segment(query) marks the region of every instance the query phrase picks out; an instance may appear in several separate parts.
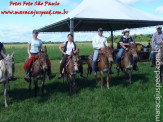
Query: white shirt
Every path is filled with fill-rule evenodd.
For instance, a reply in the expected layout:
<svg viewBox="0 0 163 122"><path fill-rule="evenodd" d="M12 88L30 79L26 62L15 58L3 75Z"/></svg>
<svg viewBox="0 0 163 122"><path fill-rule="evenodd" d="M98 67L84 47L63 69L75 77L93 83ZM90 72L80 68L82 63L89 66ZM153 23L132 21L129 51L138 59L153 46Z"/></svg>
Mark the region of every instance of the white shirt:
<svg viewBox="0 0 163 122"><path fill-rule="evenodd" d="M40 45L41 47L42 41L39 39L36 40L32 39L27 43L31 45L30 52L33 53L38 53L39 51Z"/></svg>
<svg viewBox="0 0 163 122"><path fill-rule="evenodd" d="M108 45L106 38L104 36L100 37L98 34L93 40L92 44L94 49L99 49L105 46L109 46Z"/></svg>
<svg viewBox="0 0 163 122"><path fill-rule="evenodd" d="M66 53L67 55L71 55L72 50L75 51L75 44L74 46L73 42L69 42L68 40ZM66 44L66 43L67 42L63 43Z"/></svg>

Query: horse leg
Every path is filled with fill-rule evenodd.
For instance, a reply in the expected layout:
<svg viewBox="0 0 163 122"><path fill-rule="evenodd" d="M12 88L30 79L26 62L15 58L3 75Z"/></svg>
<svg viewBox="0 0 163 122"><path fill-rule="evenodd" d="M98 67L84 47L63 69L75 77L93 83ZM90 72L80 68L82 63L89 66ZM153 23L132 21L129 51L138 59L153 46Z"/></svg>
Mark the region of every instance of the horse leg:
<svg viewBox="0 0 163 122"><path fill-rule="evenodd" d="M103 71L101 69L100 73L101 79L101 90L103 87Z"/></svg>
<svg viewBox="0 0 163 122"><path fill-rule="evenodd" d="M31 91L31 77L29 80L29 91Z"/></svg>
<svg viewBox="0 0 163 122"><path fill-rule="evenodd" d="M37 93L38 85L38 80L36 79L34 79L35 91L35 97L37 97Z"/></svg>
<svg viewBox="0 0 163 122"><path fill-rule="evenodd" d="M45 78L42 80L42 86L41 90L42 92L42 96L44 96L44 90Z"/></svg>
<svg viewBox="0 0 163 122"><path fill-rule="evenodd" d="M69 86L70 94L72 93L72 76L70 74L68 77Z"/></svg>
<svg viewBox="0 0 163 122"><path fill-rule="evenodd" d="M89 67L88 65L87 72L87 77L88 79L89 71Z"/></svg>
<svg viewBox="0 0 163 122"><path fill-rule="evenodd" d="M76 78L75 74L72 78L73 82L73 92L76 93Z"/></svg>
<svg viewBox="0 0 163 122"><path fill-rule="evenodd" d="M107 73L107 87L109 90L109 79L110 81L109 73Z"/></svg>
<svg viewBox="0 0 163 122"><path fill-rule="evenodd" d="M63 75L63 85L64 83L64 73Z"/></svg>
<svg viewBox="0 0 163 122"><path fill-rule="evenodd" d="M125 79L128 79L128 75L127 70L124 69L125 77Z"/></svg>
<svg viewBox="0 0 163 122"><path fill-rule="evenodd" d="M6 91L7 87L6 89L7 85L7 82L5 82L4 85L4 101L5 107L8 107L7 102L6 96L7 90Z"/></svg>
<svg viewBox="0 0 163 122"><path fill-rule="evenodd" d="M129 79L131 85L132 83L132 69L129 74Z"/></svg>
<svg viewBox="0 0 163 122"><path fill-rule="evenodd" d="M8 81L8 85L9 93L8 91L10 97L10 85Z"/></svg>

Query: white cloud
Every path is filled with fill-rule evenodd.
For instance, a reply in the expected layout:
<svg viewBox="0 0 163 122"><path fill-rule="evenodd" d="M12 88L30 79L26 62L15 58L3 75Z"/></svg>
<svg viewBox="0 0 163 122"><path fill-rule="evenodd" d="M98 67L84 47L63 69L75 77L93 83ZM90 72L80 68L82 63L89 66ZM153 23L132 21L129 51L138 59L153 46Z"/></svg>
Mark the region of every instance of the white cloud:
<svg viewBox="0 0 163 122"><path fill-rule="evenodd" d="M132 4L138 2L140 0L118 0L121 2L127 4Z"/></svg>
<svg viewBox="0 0 163 122"><path fill-rule="evenodd" d="M158 0L146 0L144 1L149 3L157 1Z"/></svg>
<svg viewBox="0 0 163 122"><path fill-rule="evenodd" d="M163 6L161 6L157 8L156 7L155 12L159 14L163 14Z"/></svg>
<svg viewBox="0 0 163 122"><path fill-rule="evenodd" d="M139 2L140 0L119 0L121 2L125 4L133 4ZM146 2L147 3L151 3L156 1L158 0L141 0L142 1Z"/></svg>

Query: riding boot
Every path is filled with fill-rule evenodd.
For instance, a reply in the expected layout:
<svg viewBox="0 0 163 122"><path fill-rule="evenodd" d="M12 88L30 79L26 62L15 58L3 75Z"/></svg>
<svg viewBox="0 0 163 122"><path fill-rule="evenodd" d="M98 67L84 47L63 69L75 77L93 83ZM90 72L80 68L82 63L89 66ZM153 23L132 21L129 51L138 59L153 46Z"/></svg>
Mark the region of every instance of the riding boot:
<svg viewBox="0 0 163 122"><path fill-rule="evenodd" d="M48 69L48 75L50 80L56 76L57 75L53 74L52 75L51 68L50 66Z"/></svg>
<svg viewBox="0 0 163 122"><path fill-rule="evenodd" d="M26 74L24 79L27 81L31 80L30 79L29 73L26 69Z"/></svg>
<svg viewBox="0 0 163 122"><path fill-rule="evenodd" d="M16 81L18 79L16 78L13 76L13 77L8 80L11 81ZM12 68L13 70L13 74L15 72L15 68L13 64Z"/></svg>
<svg viewBox="0 0 163 122"><path fill-rule="evenodd" d="M60 68L60 76L59 74L58 79L61 79L63 77L63 73L62 72L64 67L64 63L61 63Z"/></svg>
<svg viewBox="0 0 163 122"><path fill-rule="evenodd" d="M136 64L133 66L133 70L138 71L138 66Z"/></svg>
<svg viewBox="0 0 163 122"><path fill-rule="evenodd" d="M115 69L119 70L120 68L119 64L117 64L117 68Z"/></svg>
<svg viewBox="0 0 163 122"><path fill-rule="evenodd" d="M155 63L156 62L152 61L151 67L155 67Z"/></svg>

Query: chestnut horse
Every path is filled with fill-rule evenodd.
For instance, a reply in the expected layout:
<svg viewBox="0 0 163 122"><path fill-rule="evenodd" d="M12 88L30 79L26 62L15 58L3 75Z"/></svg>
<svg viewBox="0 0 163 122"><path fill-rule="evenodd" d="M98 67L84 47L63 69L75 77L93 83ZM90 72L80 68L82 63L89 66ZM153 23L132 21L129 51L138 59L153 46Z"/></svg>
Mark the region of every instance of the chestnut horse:
<svg viewBox="0 0 163 122"><path fill-rule="evenodd" d="M109 88L110 73L112 64L113 62L113 49L109 47L105 46L104 50L101 50L100 54L99 52L100 59L101 60L97 61L97 64L96 71L99 71L100 72L101 80L101 88L103 88L103 76L104 72L107 72L107 88ZM88 78L88 75L92 73L92 61L89 57L88 59L88 63L87 76ZM92 54L92 58L93 57L93 53L92 52L89 56L90 58ZM96 77L96 82L97 80L97 75Z"/></svg>
<svg viewBox="0 0 163 122"><path fill-rule="evenodd" d="M73 92L71 91L76 92L76 76L79 70L78 67L79 60L78 53L74 54L72 51L71 56L68 57L67 62L63 70L63 83L64 81L64 75L66 75L69 86L70 92L71 93Z"/></svg>
<svg viewBox="0 0 163 122"><path fill-rule="evenodd" d="M137 50L136 45L135 43L129 43L129 50L127 51L125 50L122 56L121 60L120 65L120 69L118 69L117 68L118 75L119 77L119 73L121 68L122 72L124 72L127 79L128 73L128 69L129 71L129 82L132 83L132 75L134 64L134 62L138 60Z"/></svg>
<svg viewBox="0 0 163 122"><path fill-rule="evenodd" d="M32 67L31 67L29 72L30 76L29 85L29 90L31 90L31 86L32 76L33 78L33 79L35 87L35 97L37 96L38 82L38 80L42 80L42 87L41 89L42 93L43 96L44 92L44 85L46 77L46 75L48 67L48 58L46 46L45 46L43 51L40 51L38 55L38 58L33 62Z"/></svg>

